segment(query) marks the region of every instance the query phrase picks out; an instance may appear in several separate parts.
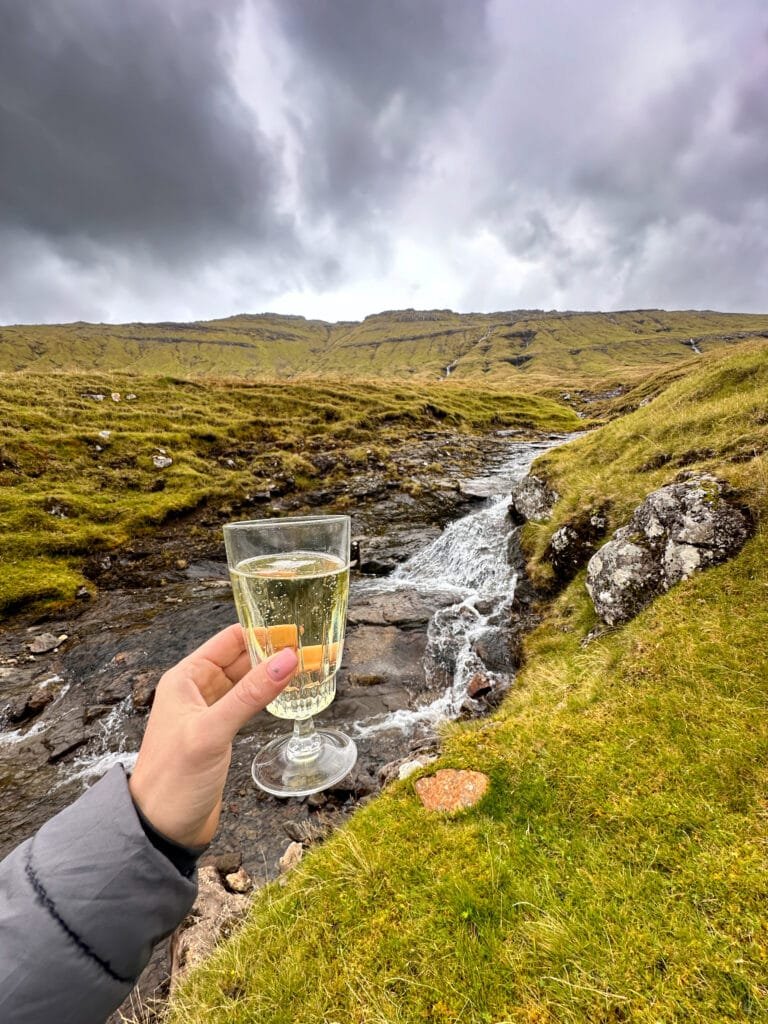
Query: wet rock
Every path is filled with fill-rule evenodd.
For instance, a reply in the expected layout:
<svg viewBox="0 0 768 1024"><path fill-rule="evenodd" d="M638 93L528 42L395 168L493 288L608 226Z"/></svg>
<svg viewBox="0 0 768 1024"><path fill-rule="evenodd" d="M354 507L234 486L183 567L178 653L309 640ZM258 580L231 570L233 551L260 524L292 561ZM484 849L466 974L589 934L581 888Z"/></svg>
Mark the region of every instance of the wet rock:
<svg viewBox="0 0 768 1024"><path fill-rule="evenodd" d="M224 882L227 889L231 892L239 894L245 894L249 892L253 889L253 881L242 866L237 871L224 875Z"/></svg>
<svg viewBox="0 0 768 1024"><path fill-rule="evenodd" d="M574 518L561 527L552 535L544 557L552 565L556 579L562 583L570 581L585 564L594 552L599 540L604 536L608 523L607 515L604 509L599 509Z"/></svg>
<svg viewBox="0 0 768 1024"><path fill-rule="evenodd" d="M159 674L155 671L146 671L134 675L131 689L132 705L136 710L150 707L153 701L156 688L159 681Z"/></svg>
<svg viewBox="0 0 768 1024"><path fill-rule="evenodd" d="M48 704L54 699L55 694L51 689L38 687L17 698L10 703L7 713L8 721L12 724L19 724L31 720L41 713Z"/></svg>
<svg viewBox="0 0 768 1024"><path fill-rule="evenodd" d="M280 858L278 864L281 874L285 874L294 868L299 863L303 856L304 850L302 843L293 841L288 846L283 854Z"/></svg>
<svg viewBox="0 0 768 1024"><path fill-rule="evenodd" d="M87 705L83 708L82 717L82 721L84 725L88 725L99 718L111 711L114 706L113 704L95 704L93 705Z"/></svg>
<svg viewBox="0 0 768 1024"><path fill-rule="evenodd" d="M359 551L359 571L367 575L386 575L399 565L440 535L440 529L436 527L424 527L419 529L409 528L391 531L384 536L369 537L363 536L356 538Z"/></svg>
<svg viewBox="0 0 768 1024"><path fill-rule="evenodd" d="M486 629L478 636L473 645L475 653L490 671L505 673L513 672L520 664L522 659L522 644L520 632L511 625L504 628L491 627Z"/></svg>
<svg viewBox="0 0 768 1024"><path fill-rule="evenodd" d="M250 901L246 896L230 892L226 889L216 868L208 866L198 869L198 896L190 913L173 934L170 945L171 963L171 989L172 993L193 966L209 956L218 942L227 937L246 912Z"/></svg>
<svg viewBox="0 0 768 1024"><path fill-rule="evenodd" d="M396 625L402 628L427 625L436 609L450 605L456 598L448 594L437 592L428 596L423 596L410 589L399 591L385 592L364 597L353 602L349 609L347 621L351 625L373 625L377 626Z"/></svg>
<svg viewBox="0 0 768 1024"><path fill-rule="evenodd" d="M552 509L559 495L553 490L540 478L532 474L528 474L512 488L509 510L513 523L520 524L530 520L537 521L546 520L551 517Z"/></svg>
<svg viewBox="0 0 768 1024"><path fill-rule="evenodd" d="M119 703L128 696L131 691L132 672L120 672L101 681L96 692L94 703L104 705L114 705Z"/></svg>
<svg viewBox="0 0 768 1024"><path fill-rule="evenodd" d="M697 571L724 561L738 552L751 532L751 524L744 512L729 501L727 486L710 475L698 474L684 481L666 486L650 494L636 510L628 524L616 531L613 538L596 552L588 563L586 586L598 615L607 625L616 625L631 619L656 596Z"/></svg>
<svg viewBox="0 0 768 1024"><path fill-rule="evenodd" d="M421 802L427 810L443 812L454 812L466 809L478 803L487 792L490 782L488 776L480 772L467 770L441 769L432 776L420 778L415 782L414 787Z"/></svg>
<svg viewBox="0 0 768 1024"><path fill-rule="evenodd" d="M90 737L85 728L81 717L70 715L61 720L49 729L42 739L42 743L48 752L48 763L53 764L57 763L73 753L88 742Z"/></svg>
<svg viewBox="0 0 768 1024"><path fill-rule="evenodd" d="M426 628L419 630L414 629L402 630L394 626L378 627L362 625L350 630L345 643L343 662L347 680L355 686L369 686L390 682L418 685L423 682L423 662L426 646Z"/></svg>
<svg viewBox="0 0 768 1024"><path fill-rule="evenodd" d="M487 695L494 689L494 683L488 676L482 673L476 673L470 680L467 687L467 695L473 699L478 699Z"/></svg>
<svg viewBox="0 0 768 1024"><path fill-rule="evenodd" d="M33 639L27 646L31 654L42 654L49 653L55 650L68 639L67 634L61 634L57 636L49 632L44 632Z"/></svg>

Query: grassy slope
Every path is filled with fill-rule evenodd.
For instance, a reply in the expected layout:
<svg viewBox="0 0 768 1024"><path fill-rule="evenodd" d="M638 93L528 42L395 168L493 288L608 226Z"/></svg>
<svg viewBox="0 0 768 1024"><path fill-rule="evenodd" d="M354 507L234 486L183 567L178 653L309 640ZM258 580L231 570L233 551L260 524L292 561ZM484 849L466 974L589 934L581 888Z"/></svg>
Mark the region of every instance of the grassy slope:
<svg viewBox="0 0 768 1024"><path fill-rule="evenodd" d="M697 373L673 383L653 401L564 449L547 454L540 464L562 494L552 523L527 530L526 540L537 575L546 538L577 509L608 498L614 524L621 523L646 492L674 478L680 464L713 469L730 479L759 518L757 534L735 560L680 584L627 625L583 647L580 642L595 623L581 575L554 602L527 644L527 663L514 690L493 719L449 728L442 765L482 769L492 776L492 790L478 807L454 820L427 815L414 796L412 780L395 785L299 867L285 888L273 887L257 896L249 922L188 984L171 1015L174 1021L236 1024L297 1021L390 1022L718 1022L768 1017L768 919L765 914L768 757L766 702L768 540L763 525L768 505L767 420L768 352L749 345L737 353L705 358Z"/></svg>
<svg viewBox="0 0 768 1024"><path fill-rule="evenodd" d="M692 359L692 351L685 343L692 336L704 352L752 334L768 335L768 316L698 312L648 311L615 313L545 313L538 311L461 315L447 311L382 313L358 322L332 324L272 314L233 317L221 320L188 324L69 325L0 327L0 370L30 369L39 372L80 369L215 376L301 375L311 373L335 376L393 377L440 380L446 366L453 363L456 379L478 378L491 387L559 388L635 382L650 370Z"/></svg>
<svg viewBox="0 0 768 1024"><path fill-rule="evenodd" d="M306 437L321 436L328 445L343 444L351 465L367 463L366 447L385 452L415 429L447 427L482 430L495 426L528 426L542 429L571 430L579 423L572 412L544 398L499 392L489 396L461 385L414 388L362 382L259 383L179 380L147 376L24 373L0 375L0 561L0 612L35 601L67 601L84 581L80 571L86 556L125 544L143 530L208 501L223 504L264 488L271 477L280 470L294 476L299 490L310 486L318 472L302 455ZM161 447L175 460L169 469L155 470L152 459ZM105 401L96 402L88 394L106 394ZM118 403L110 399L112 391L122 395ZM104 429L111 432L107 440L98 435Z"/></svg>

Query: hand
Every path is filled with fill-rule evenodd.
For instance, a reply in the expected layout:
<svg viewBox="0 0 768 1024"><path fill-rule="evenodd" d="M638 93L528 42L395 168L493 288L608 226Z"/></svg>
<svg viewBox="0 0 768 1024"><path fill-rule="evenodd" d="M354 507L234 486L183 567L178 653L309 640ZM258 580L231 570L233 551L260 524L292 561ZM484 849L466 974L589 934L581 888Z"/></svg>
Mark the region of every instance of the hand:
<svg viewBox="0 0 768 1024"><path fill-rule="evenodd" d="M138 809L159 833L182 845L192 847L208 844L215 833L219 819L223 790L231 757L233 740L238 730L277 696L297 667L297 656L289 647L252 669L242 628L236 623L216 635L162 676L157 688L154 703L128 788Z"/></svg>

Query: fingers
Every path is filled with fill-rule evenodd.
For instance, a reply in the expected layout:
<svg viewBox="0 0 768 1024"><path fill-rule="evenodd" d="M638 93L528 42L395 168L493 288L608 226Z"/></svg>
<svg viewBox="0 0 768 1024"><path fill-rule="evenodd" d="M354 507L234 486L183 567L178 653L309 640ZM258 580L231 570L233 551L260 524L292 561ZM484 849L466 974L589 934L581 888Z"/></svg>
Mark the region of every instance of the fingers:
<svg viewBox="0 0 768 1024"><path fill-rule="evenodd" d="M246 643L243 630L239 623L234 623L226 628L204 643L190 655L185 660L202 658L213 662L223 668L228 667L239 658L246 649Z"/></svg>
<svg viewBox="0 0 768 1024"><path fill-rule="evenodd" d="M296 669L298 662L295 652L290 648L285 648L245 674L240 680L208 710L206 725L211 739L231 742L238 730L280 693Z"/></svg>

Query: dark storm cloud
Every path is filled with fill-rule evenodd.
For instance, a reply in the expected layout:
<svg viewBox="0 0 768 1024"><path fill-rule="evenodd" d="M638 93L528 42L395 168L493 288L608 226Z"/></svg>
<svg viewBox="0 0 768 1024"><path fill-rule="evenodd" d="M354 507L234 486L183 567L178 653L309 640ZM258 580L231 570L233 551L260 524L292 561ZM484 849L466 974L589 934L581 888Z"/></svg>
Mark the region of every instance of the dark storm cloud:
<svg viewBox="0 0 768 1024"><path fill-rule="evenodd" d="M293 82L302 113L298 129L302 153L301 176L304 202L340 221L385 213L387 204L420 175L432 172L425 149L435 123L454 107L470 105L477 83L486 73L490 42L486 31L486 0L389 0L385 3L362 3L357 0L303 0L291 3L275 3L274 9L302 72Z"/></svg>
<svg viewBox="0 0 768 1024"><path fill-rule="evenodd" d="M78 255L78 239L114 246L133 244L154 258L184 261L228 245L283 236L286 227L269 213L280 170L231 84L222 40L240 6L232 0L210 2L138 0L117 3L98 0L1 0L0 5L0 226L47 238L75 262L94 258L86 245Z"/></svg>

